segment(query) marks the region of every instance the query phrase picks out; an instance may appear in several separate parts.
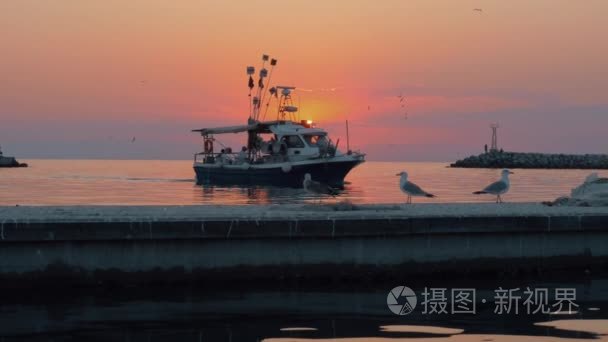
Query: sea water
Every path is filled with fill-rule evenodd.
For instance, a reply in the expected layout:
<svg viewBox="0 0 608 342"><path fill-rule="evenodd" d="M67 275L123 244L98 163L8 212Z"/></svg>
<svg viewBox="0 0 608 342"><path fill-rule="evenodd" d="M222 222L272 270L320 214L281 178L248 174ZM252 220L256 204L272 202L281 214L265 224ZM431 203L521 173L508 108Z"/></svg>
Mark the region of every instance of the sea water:
<svg viewBox="0 0 608 342"><path fill-rule="evenodd" d="M0 205L150 205L255 204L298 203L318 200L301 189L264 186L196 186L191 161L159 160L25 160L31 167L11 169L0 169ZM353 169L346 178L347 183L344 190L334 199L330 198L325 201L349 201L356 204L373 203L399 203L405 201L405 195L400 192L398 172L406 170L410 180L438 197L432 199L416 197L415 202L491 202L496 199L489 195L473 195L472 192L480 189L499 178L500 169L470 169L450 168L448 163L427 162L377 162L369 161ZM537 170L515 169L511 178L511 188L504 200L510 202L533 202L550 201L567 194L595 170ZM600 176L608 176L608 171L599 171Z"/></svg>

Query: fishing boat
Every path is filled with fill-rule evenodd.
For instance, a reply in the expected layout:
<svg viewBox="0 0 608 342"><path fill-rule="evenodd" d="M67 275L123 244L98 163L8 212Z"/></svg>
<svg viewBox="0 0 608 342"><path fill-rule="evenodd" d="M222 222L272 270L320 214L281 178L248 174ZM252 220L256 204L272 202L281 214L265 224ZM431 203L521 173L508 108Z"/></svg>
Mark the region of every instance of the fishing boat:
<svg viewBox="0 0 608 342"><path fill-rule="evenodd" d="M312 179L323 182L335 187L342 187L346 176L352 169L365 161L365 153L350 150L347 122L347 148L343 153L339 148L339 138L336 142L329 138L328 132L320 128L311 120L300 118L299 110L292 98L295 86L274 86L265 91L265 85L270 83L277 61L264 54L256 88L254 80L255 67L247 67L249 94L249 116L245 125L195 129L203 138L203 151L194 155L194 168L197 184L272 185L294 187L301 187L305 174L310 174ZM235 133L246 133L246 142L237 152L222 144L217 135ZM276 102L276 117L272 120L264 120L272 102ZM270 71L264 67L270 59Z"/></svg>

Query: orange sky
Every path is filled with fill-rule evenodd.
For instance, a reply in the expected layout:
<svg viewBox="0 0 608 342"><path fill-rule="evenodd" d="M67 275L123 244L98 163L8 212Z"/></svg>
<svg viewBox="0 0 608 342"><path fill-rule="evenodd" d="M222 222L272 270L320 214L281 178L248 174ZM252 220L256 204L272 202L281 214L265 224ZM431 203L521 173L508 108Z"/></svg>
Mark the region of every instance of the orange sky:
<svg viewBox="0 0 608 342"><path fill-rule="evenodd" d="M576 1L541 0L527 1L428 1L315 1L89 0L85 1L7 0L0 2L0 120L0 144L15 154L37 157L186 158L199 149L197 137L188 132L192 128L245 122L248 111L245 65L259 66L260 55L267 53L279 60L272 83L294 85L310 91L299 91L303 116L313 118L331 129L334 136L344 136L343 121L348 118L352 122L354 146L369 152L371 159L426 160L450 160L469 153L477 153L488 140L490 122L501 121L500 141L506 149L575 152L606 152L605 132L596 128L608 124L608 53L606 16L608 3L602 0ZM402 110L396 96L402 93L407 97L407 108ZM136 146L120 147L133 136L140 137ZM483 13L473 12L473 8L483 8Z"/></svg>

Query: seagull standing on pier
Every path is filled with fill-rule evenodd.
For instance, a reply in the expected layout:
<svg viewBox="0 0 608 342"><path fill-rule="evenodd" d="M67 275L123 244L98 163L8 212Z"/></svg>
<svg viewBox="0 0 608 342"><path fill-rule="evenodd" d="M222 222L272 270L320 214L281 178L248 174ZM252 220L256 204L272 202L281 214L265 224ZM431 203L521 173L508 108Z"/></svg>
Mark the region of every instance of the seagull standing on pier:
<svg viewBox="0 0 608 342"><path fill-rule="evenodd" d="M408 180L408 173L404 171L395 175L400 176L400 190L408 195L407 199L407 203L410 204L412 203L412 196L422 196L432 198L436 196L427 192L422 189L417 185L409 181Z"/></svg>
<svg viewBox="0 0 608 342"><path fill-rule="evenodd" d="M337 190L324 183L317 181L312 180L310 173L306 173L304 179L303 183L303 187L305 191L312 194L319 195L319 203L320 203L322 195L329 195L334 197L338 194Z"/></svg>
<svg viewBox="0 0 608 342"><path fill-rule="evenodd" d="M508 192L510 187L509 175L514 173L507 169L503 169L501 175L501 179L489 185L480 191L473 192L473 194L491 194L497 196L496 203L503 203L501 196L502 195Z"/></svg>

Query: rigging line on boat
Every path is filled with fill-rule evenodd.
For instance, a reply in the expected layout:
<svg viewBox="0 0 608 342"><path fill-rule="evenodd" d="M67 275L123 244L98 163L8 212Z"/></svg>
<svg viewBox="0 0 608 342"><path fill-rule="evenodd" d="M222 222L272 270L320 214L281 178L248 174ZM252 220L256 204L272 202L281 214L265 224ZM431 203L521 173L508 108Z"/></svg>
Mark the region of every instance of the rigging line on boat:
<svg viewBox="0 0 608 342"><path fill-rule="evenodd" d="M248 81L249 95L248 93L249 101L249 117L252 118L254 114L253 113L253 105L252 90L254 86L254 83L253 76L255 72L255 67L251 66L246 67L247 75L249 76Z"/></svg>
<svg viewBox="0 0 608 342"><path fill-rule="evenodd" d="M298 97L298 104L297 119L299 122L300 118L300 114L302 110L301 103L301 98L299 93L297 91L296 93ZM313 119L315 118L310 118Z"/></svg>
<svg viewBox="0 0 608 342"><path fill-rule="evenodd" d="M272 95L268 100L267 104L266 102L266 106L262 119L263 122L265 119L269 108L270 102L272 99Z"/></svg>
<svg viewBox="0 0 608 342"><path fill-rule="evenodd" d="M272 78L273 70L277 63L277 60L273 58L270 62L271 66L267 82L267 90L263 93L262 97L261 102L262 103L266 97L266 93L268 93L270 89L270 83ZM264 113L263 120L265 119L269 106L271 99L271 97L270 97L267 104L266 103L266 108Z"/></svg>
<svg viewBox="0 0 608 342"><path fill-rule="evenodd" d="M279 102L278 97L278 91L276 87L272 87L269 91L271 94L266 105L266 108L262 118L262 121L266 120L266 116L269 109L270 102L272 101L273 95ZM274 88L274 92L272 91Z"/></svg>
<svg viewBox="0 0 608 342"><path fill-rule="evenodd" d="M269 55L263 55L262 59L263 61L262 66L259 73L258 87L257 92L257 97L258 101L256 105L255 116L255 121L259 120L260 110L261 100L262 90L264 87L263 81L267 74L267 70L265 68L266 61L269 59Z"/></svg>
<svg viewBox="0 0 608 342"><path fill-rule="evenodd" d="M252 104L251 93L251 89L250 89L248 97L249 97L249 117L253 116L252 115Z"/></svg>
<svg viewBox="0 0 608 342"><path fill-rule="evenodd" d="M252 115L252 103L251 92L251 88L249 88L249 92L248 96L249 102L249 117L253 116ZM251 79L251 76L250 77Z"/></svg>
<svg viewBox="0 0 608 342"><path fill-rule="evenodd" d="M223 147L225 149L228 147L221 142L221 141L214 137L214 139L213 137L214 141L219 142L217 143L221 145L221 147Z"/></svg>

